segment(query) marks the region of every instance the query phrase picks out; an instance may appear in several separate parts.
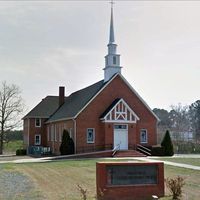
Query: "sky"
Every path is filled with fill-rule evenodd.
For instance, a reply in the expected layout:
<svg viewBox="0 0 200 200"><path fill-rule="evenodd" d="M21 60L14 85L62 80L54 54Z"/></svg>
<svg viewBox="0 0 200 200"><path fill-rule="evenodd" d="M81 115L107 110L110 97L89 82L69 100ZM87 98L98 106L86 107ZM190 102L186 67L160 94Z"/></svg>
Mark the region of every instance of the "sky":
<svg viewBox="0 0 200 200"><path fill-rule="evenodd" d="M6 80L8 84L13 83L17 85L21 88L23 98L28 110L32 109L43 98L48 95L58 95L58 90L59 86L65 86L65 91L66 95L83 88L103 79L104 57L107 53L107 46L109 37L110 7L109 1L32 1L0 1L0 82ZM180 103L183 105L188 105L200 99L200 1L115 1L114 8L114 18L115 40L118 46L117 52L121 55L122 74L132 86L147 103L152 108L159 108L170 109L170 105L176 105Z"/></svg>

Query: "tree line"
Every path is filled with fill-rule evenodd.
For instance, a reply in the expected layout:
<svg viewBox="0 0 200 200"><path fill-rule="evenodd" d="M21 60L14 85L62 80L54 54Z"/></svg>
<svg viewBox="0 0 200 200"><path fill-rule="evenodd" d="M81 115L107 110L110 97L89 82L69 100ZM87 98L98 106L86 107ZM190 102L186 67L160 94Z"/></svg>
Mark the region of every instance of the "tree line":
<svg viewBox="0 0 200 200"><path fill-rule="evenodd" d="M158 124L159 141L161 141L164 133L166 130L170 130L173 136L173 140L178 141L180 141L186 139L186 136L191 137L192 135L192 138L187 138L194 141L192 142L200 142L200 100L195 101L195 102L188 106L184 106L181 104L171 106L171 110L170 111L164 110L166 109L155 108L154 107L153 112L158 116L160 120Z"/></svg>

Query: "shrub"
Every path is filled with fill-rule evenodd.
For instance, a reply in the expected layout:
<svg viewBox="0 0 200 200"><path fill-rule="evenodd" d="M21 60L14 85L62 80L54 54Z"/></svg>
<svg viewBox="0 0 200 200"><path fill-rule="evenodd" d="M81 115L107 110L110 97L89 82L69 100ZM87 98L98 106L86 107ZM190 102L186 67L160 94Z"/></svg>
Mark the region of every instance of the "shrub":
<svg viewBox="0 0 200 200"><path fill-rule="evenodd" d="M165 154L164 147L160 146L152 146L151 149L151 155L154 156L164 156Z"/></svg>
<svg viewBox="0 0 200 200"><path fill-rule="evenodd" d="M87 189L83 189L80 185L77 185L77 188L78 190L81 194L82 200L87 200Z"/></svg>
<svg viewBox="0 0 200 200"><path fill-rule="evenodd" d="M184 179L183 177L178 176L174 178L168 178L165 180L167 188L169 189L173 196L173 200L180 200L182 195L182 188L185 184Z"/></svg>
<svg viewBox="0 0 200 200"><path fill-rule="evenodd" d="M61 145L60 146L60 151L61 155L67 155L74 154L74 143L72 138L70 138L69 133L67 130L63 130L62 141Z"/></svg>
<svg viewBox="0 0 200 200"><path fill-rule="evenodd" d="M18 156L22 156L27 154L26 149L17 149L16 152L17 157Z"/></svg>
<svg viewBox="0 0 200 200"><path fill-rule="evenodd" d="M164 137L162 142L161 145L163 148L164 146L164 155L167 156L172 156L174 155L173 144L171 140L170 134L168 130L167 130Z"/></svg>

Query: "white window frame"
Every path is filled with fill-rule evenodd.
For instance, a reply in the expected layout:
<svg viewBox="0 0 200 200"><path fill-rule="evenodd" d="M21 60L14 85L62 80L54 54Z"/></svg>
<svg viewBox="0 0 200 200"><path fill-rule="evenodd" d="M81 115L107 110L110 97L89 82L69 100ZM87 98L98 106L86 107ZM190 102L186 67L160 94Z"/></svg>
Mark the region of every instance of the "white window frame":
<svg viewBox="0 0 200 200"><path fill-rule="evenodd" d="M148 134L147 129L141 129L140 132L140 142L141 144L145 144L148 143ZM144 132L145 130L146 137L146 141L143 141L142 135Z"/></svg>
<svg viewBox="0 0 200 200"><path fill-rule="evenodd" d="M93 144L95 141L95 128L87 128L87 134L86 132L87 142L89 144ZM92 141L88 140L88 135L90 130L92 130L93 136L93 140Z"/></svg>
<svg viewBox="0 0 200 200"><path fill-rule="evenodd" d="M35 118L35 127L41 127L41 118ZM37 120L39 120L39 125L37 125Z"/></svg>
<svg viewBox="0 0 200 200"><path fill-rule="evenodd" d="M41 136L42 135L38 134L36 135L35 136L35 143L34 141L35 145L41 145ZM36 142L36 137L39 137L39 142Z"/></svg>

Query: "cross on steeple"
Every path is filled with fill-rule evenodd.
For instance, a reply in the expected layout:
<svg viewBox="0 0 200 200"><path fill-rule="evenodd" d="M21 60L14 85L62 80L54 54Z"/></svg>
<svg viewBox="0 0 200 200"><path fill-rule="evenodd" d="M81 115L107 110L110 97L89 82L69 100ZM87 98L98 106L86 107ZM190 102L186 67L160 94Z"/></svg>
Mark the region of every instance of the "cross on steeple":
<svg viewBox="0 0 200 200"><path fill-rule="evenodd" d="M111 0L110 5L111 3L111 13L110 28L109 43L114 43L114 31L113 16L113 4L114 4L113 0Z"/></svg>
<svg viewBox="0 0 200 200"><path fill-rule="evenodd" d="M117 44L115 43L114 32L113 8L113 4L114 4L113 0L110 1L111 7L111 12L110 25L109 42L107 46L108 46L108 53L105 57L105 61L104 76L104 82L106 82L115 74L121 73L121 69L122 67L120 65L120 56L121 55L117 54Z"/></svg>
<svg viewBox="0 0 200 200"><path fill-rule="evenodd" d="M114 2L115 1L111 0L109 3L111 4L111 8L113 8Z"/></svg>

